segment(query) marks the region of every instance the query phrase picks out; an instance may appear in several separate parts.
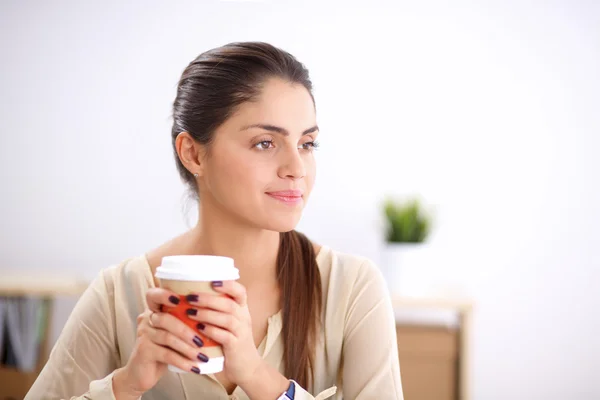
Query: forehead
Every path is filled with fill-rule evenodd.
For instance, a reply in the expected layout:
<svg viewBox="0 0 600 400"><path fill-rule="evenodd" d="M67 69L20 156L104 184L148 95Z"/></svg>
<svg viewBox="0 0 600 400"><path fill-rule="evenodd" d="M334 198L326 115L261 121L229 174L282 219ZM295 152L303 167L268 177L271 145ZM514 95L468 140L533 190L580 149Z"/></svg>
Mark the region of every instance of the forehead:
<svg viewBox="0 0 600 400"><path fill-rule="evenodd" d="M307 89L302 84L291 83L277 78L266 80L260 95L255 101L243 103L229 121L229 125L244 125L262 123L279 126L293 132L299 132L316 125L316 114L313 101Z"/></svg>

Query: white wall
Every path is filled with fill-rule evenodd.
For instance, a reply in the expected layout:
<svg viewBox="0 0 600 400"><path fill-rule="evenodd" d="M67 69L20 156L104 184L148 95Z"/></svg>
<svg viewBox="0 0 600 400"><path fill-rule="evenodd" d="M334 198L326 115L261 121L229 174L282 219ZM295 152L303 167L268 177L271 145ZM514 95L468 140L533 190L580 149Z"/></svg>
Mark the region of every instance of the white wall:
<svg viewBox="0 0 600 400"><path fill-rule="evenodd" d="M437 280L474 298L477 303L473 355L475 400L600 399L600 388L595 379L600 368L599 269L597 226L600 220L599 158L593 157L600 147L600 8L598 3L562 1L542 6L521 2L499 2L485 7L479 3L401 3L380 0L360 3L256 2L136 2L118 3L5 1L0 4L0 187L0 271L5 274L15 269L94 275L98 269L151 248L185 229L182 193L170 150L170 106L179 74L191 59L204 50L235 40L265 40L291 51L311 69L315 85L323 148L319 154L319 176L314 195L299 228L323 244L378 259L382 243L378 227L378 203L385 193L420 193L437 207L438 227L431 241L432 268ZM57 318L57 334L72 304L65 300Z"/></svg>

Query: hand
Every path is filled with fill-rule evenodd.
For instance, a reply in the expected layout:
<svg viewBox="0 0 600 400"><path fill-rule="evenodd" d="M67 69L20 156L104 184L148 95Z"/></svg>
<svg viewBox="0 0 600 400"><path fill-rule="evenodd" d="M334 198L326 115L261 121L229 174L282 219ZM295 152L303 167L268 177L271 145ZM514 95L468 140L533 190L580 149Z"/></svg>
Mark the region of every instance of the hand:
<svg viewBox="0 0 600 400"><path fill-rule="evenodd" d="M263 361L254 343L251 317L248 307L246 289L236 281L219 281L212 284L213 289L217 292L228 296L221 296L208 293L198 293L197 301L190 301L189 304L194 307L196 315L190 315L190 318L196 320L205 326L201 331L207 337L222 345L225 361L223 375L230 381L243 388L246 383L250 381L257 371L262 367Z"/></svg>
<svg viewBox="0 0 600 400"><path fill-rule="evenodd" d="M161 311L163 307L174 307L180 302L180 298L174 293L161 288L150 288L146 294L146 298L149 309L137 317L137 337L132 354L125 367L117 371L113 377L113 390L117 399L130 397L137 398L154 386L165 372L169 363L183 370L199 373L197 366L198 360L205 361L207 357L199 351L203 344L195 331L177 318L167 313Z"/></svg>

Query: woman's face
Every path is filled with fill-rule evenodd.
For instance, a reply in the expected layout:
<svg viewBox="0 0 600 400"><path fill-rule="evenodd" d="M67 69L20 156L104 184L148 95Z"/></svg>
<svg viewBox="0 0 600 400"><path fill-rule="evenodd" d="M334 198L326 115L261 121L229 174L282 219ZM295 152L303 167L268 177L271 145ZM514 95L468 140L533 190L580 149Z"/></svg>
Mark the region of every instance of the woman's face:
<svg viewBox="0 0 600 400"><path fill-rule="evenodd" d="M318 131L314 104L308 91L301 85L274 78L267 81L259 98L255 101L242 104L234 115L217 129L208 156L203 159L202 172L199 182L200 198L204 206L214 206L256 227L281 232L290 231L297 225L312 189L316 173L316 166L313 152Z"/></svg>

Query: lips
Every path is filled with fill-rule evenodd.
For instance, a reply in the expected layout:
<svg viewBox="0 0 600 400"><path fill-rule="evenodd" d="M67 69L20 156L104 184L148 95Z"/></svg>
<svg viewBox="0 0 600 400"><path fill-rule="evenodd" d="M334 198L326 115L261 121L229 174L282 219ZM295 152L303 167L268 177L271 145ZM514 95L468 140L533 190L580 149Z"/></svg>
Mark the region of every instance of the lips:
<svg viewBox="0 0 600 400"><path fill-rule="evenodd" d="M266 194L275 199L288 204L296 204L301 202L303 197L303 191L299 190L286 190L282 191L267 192Z"/></svg>
<svg viewBox="0 0 600 400"><path fill-rule="evenodd" d="M266 193L273 196L292 197L302 197L303 193L303 191L299 190L285 190L283 191L268 192Z"/></svg>

